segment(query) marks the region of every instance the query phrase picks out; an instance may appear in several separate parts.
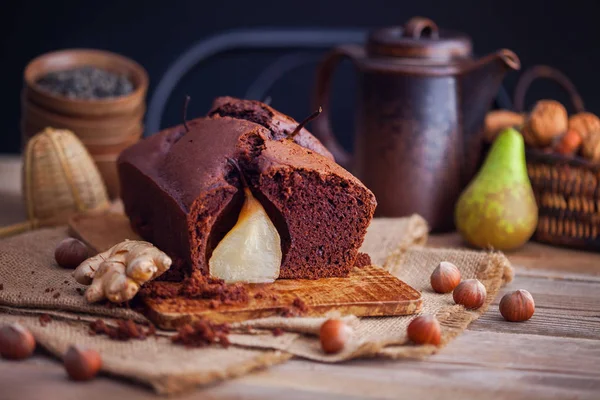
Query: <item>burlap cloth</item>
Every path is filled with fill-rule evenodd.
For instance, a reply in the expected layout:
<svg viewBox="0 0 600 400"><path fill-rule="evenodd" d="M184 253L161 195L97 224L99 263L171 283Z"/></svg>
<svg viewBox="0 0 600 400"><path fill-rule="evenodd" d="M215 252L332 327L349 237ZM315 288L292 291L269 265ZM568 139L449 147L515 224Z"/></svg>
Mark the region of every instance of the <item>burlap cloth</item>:
<svg viewBox="0 0 600 400"><path fill-rule="evenodd" d="M18 320L31 329L39 344L59 358L71 344L77 343L97 349L102 355L104 373L121 376L150 386L159 393L175 393L196 386L230 378L298 356L321 362L337 362L360 357L385 357L389 358L424 357L439 349L433 346L416 346L407 342L405 330L413 316L368 318L344 317L354 328L352 340L340 354L326 356L320 349L317 333L323 318L290 318L276 317L244 322L256 329L250 334L240 332L229 335L233 346L227 349L217 347L190 349L172 344L168 337L172 333L164 332L145 340L114 341L102 336L89 336L88 321L99 318L128 318L144 322L144 316L132 310L87 304L75 288L81 287L70 276L70 271L59 268L53 260L54 247L68 234L66 228L39 230L0 241L0 323ZM420 216L399 219L377 219L371 225L362 250L370 254L374 263L387 269L423 294L423 314L436 314L442 324L442 346L463 331L469 323L485 311L501 286L512 278L512 269L503 254L470 251L422 248L427 236L427 225ZM453 262L460 268L463 278L477 278L487 287L487 303L477 311L469 311L453 303L451 294L441 295L430 290L429 277L431 272L441 260ZM53 320L44 327L38 320L41 313L51 314ZM287 333L275 337L268 328L282 327Z"/></svg>

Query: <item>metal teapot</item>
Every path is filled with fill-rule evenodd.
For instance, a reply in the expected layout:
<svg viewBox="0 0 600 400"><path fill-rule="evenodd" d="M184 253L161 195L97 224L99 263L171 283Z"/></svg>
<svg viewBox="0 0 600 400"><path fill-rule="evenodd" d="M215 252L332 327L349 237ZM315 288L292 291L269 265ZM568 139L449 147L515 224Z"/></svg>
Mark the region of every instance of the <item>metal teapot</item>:
<svg viewBox="0 0 600 400"><path fill-rule="evenodd" d="M430 19L416 17L411 19L402 27L392 27L375 30L369 34L366 46L344 45L334 48L324 59L317 70L314 106L323 105L325 111L313 124L313 131L333 153L339 163L348 168L374 192L378 201L376 215L388 217L402 216L417 213L425 218L434 232L452 230L454 205L462 190L474 175L479 163L482 143L481 130L485 116L498 90L505 72L520 69L520 61L513 51L503 49L479 59L473 59L471 38L463 34L442 30ZM329 101L331 79L336 65L347 56L358 70L359 79L356 118L355 154L351 155L341 147L331 130L326 106Z"/></svg>

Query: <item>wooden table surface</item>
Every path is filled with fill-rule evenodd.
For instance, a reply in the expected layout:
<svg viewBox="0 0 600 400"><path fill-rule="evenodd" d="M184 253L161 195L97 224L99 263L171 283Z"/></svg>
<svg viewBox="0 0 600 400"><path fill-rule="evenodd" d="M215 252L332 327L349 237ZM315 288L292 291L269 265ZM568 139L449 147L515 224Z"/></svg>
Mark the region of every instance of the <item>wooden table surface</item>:
<svg viewBox="0 0 600 400"><path fill-rule="evenodd" d="M529 242L525 247L508 255L515 268L516 278L501 293L519 288L530 290L536 302L536 313L530 321L523 323L507 323L501 317L497 308L500 294L485 315L475 322L461 335L438 353L424 361L361 360L333 365L311 362L298 359L224 383L185 394L177 399L278 399L397 398L523 399L554 398L577 399L600 399L600 254L581 252L557 248ZM61 364L41 353L24 362L0 361L0 399L39 399L43 398L70 399L144 399L156 397L149 389L106 377L100 377L89 383L75 384L66 379ZM0 225L18 221L23 217L19 193L19 160L14 157L0 157ZM431 236L429 246L452 247L463 246L457 234Z"/></svg>

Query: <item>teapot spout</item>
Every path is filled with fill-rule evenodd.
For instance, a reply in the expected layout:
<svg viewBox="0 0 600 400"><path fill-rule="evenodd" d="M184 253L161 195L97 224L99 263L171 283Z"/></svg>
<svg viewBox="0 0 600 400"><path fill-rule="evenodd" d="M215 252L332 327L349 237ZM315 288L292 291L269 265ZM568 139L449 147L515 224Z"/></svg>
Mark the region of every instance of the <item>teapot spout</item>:
<svg viewBox="0 0 600 400"><path fill-rule="evenodd" d="M521 66L518 56L513 52L507 49L502 49L478 60L471 64L463 73L461 77L460 84L462 99L462 109L463 131L467 134L477 133L482 125L485 117L499 89L505 74L511 70L519 70Z"/></svg>
<svg viewBox="0 0 600 400"><path fill-rule="evenodd" d="M461 104L460 109L462 121L465 158L465 174L463 178L468 182L476 170L478 165L482 142L482 128L486 114L498 92L505 74L511 70L519 70L521 66L518 56L512 51L505 49L501 49L478 60L469 65L460 76L459 87L461 95Z"/></svg>

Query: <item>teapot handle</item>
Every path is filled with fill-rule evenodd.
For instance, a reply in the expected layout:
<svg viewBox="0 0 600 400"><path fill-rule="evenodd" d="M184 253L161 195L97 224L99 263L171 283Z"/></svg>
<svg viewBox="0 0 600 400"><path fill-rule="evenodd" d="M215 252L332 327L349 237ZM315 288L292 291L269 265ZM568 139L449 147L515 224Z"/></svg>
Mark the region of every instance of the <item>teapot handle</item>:
<svg viewBox="0 0 600 400"><path fill-rule="evenodd" d="M552 67L544 65L539 65L530 68L522 74L516 86L514 95L513 104L514 111L519 113L524 111L524 105L526 93L533 81L539 78L546 78L554 81L560 85L570 95L572 103L576 112L584 112L584 103L575 86L568 77L558 70Z"/></svg>
<svg viewBox="0 0 600 400"><path fill-rule="evenodd" d="M318 67L316 75L316 81L312 108L316 110L319 106L323 106L323 110L319 118L314 121L312 130L315 135L331 152L335 158L336 162L345 168L349 168L352 163L353 156L342 147L332 131L330 122L329 113L330 93L332 77L336 67L343 58L349 58L357 68L358 66L357 61L365 57L365 52L363 46L353 45L343 45L335 48L327 54Z"/></svg>

